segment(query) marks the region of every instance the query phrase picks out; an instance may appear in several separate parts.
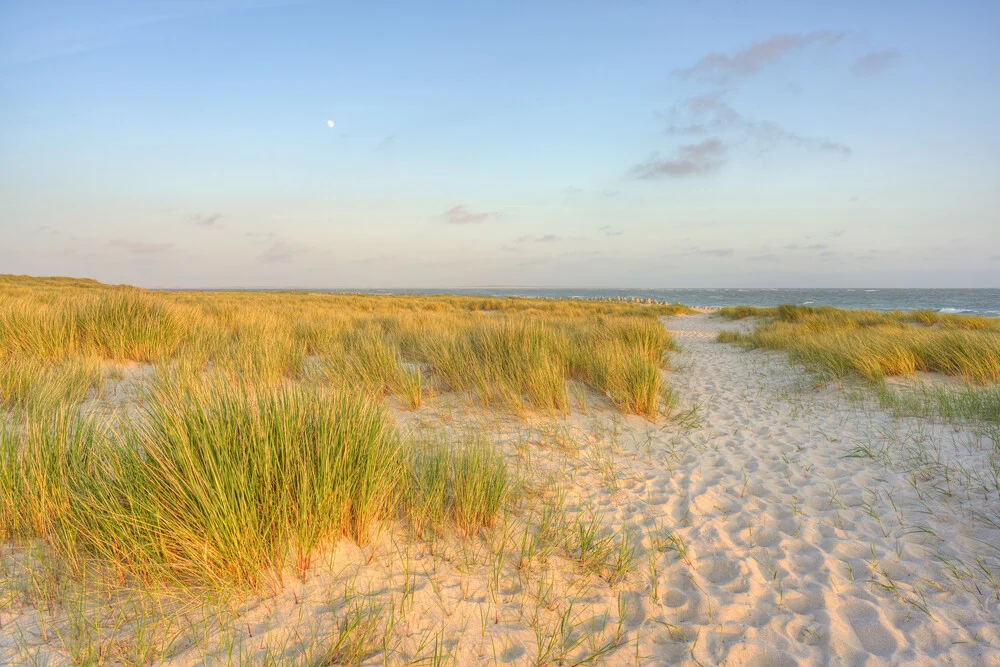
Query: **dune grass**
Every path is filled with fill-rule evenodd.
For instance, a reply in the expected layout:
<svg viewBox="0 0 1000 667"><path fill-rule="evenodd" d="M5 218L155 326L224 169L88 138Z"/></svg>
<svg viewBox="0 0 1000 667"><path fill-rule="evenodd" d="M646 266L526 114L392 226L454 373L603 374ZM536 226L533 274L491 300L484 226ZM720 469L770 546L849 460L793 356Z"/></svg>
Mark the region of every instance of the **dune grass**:
<svg viewBox="0 0 1000 667"><path fill-rule="evenodd" d="M23 601L41 614L58 610L59 639L71 661L101 664L120 639L101 636L105 612L126 590L157 591L149 600L212 600L221 605L307 584L343 538L372 553L399 538L407 540L404 568L409 568L410 541L420 540L436 561L458 544L473 570L479 550L508 543L513 525L527 524L523 491L529 487L523 460L481 433L463 432L450 418L457 401L516 424L570 413L569 386L594 388L620 411L657 419L673 405L663 376L672 341L657 317L687 311L676 305L519 299L266 293L154 292L87 281L0 276L0 570L11 582L0 582L0 602L21 600L15 579L43 583ZM560 544L567 558L589 563L589 570L616 586L632 568L633 547L627 538ZM176 637L144 643L141 620L124 613L112 630L135 643L135 654L166 656ZM388 613L403 615L403 603L412 605L412 573L407 572L401 602ZM201 632L183 612L178 612L176 633ZM353 655L337 640L325 662ZM490 557L500 572L508 556L500 546ZM358 634L344 618L340 637ZM428 436L425 420L442 421ZM398 415L399 410L422 410L422 415ZM394 655L387 638L379 650Z"/></svg>
<svg viewBox="0 0 1000 667"><path fill-rule="evenodd" d="M774 309L733 308L721 310L719 314L730 319L754 316L767 318L748 333L727 331L720 334L719 340L749 348L760 348L787 351L791 358L838 377L854 373L877 383L888 376L910 375L917 371L937 372L962 378L970 383L983 385L1000 381L1000 322L986 318L939 314L931 311L897 312L854 311L796 306L781 306Z"/></svg>
<svg viewBox="0 0 1000 667"><path fill-rule="evenodd" d="M81 413L70 406L25 411L20 421L0 429L0 539L41 540L80 572L90 561L132 578L185 586L255 587L267 573L275 574L292 564L304 578L316 549L343 536L365 545L387 521L410 520L418 531L454 529L467 536L494 523L513 487L513 477L497 448L475 439L456 446L443 440L427 443L404 441L383 407L362 395L295 387L263 388L229 382L206 382L194 389L167 381L156 385L145 398L142 415L108 421L95 413Z"/></svg>
<svg viewBox="0 0 1000 667"><path fill-rule="evenodd" d="M142 417L109 423L92 413L81 414L70 407L26 412L20 424L9 426L0 435L5 500L0 517L0 533L6 537L41 538L73 563L90 557L141 578L152 576L173 582L254 585L261 572L281 568L291 556L303 572L313 551L326 539L345 535L363 543L383 519L396 511L403 457L400 439L384 410L367 399L343 394L328 395L306 389L276 388L262 391L245 385L211 383L193 391L165 383L146 396Z"/></svg>
<svg viewBox="0 0 1000 667"><path fill-rule="evenodd" d="M74 480L86 480L96 453L106 437L96 414L81 415L74 407L65 404L40 406L35 404L25 411L21 419L14 423L0 422L0 536L0 540L41 538L65 553L74 553L77 535L66 525L65 518L72 508Z"/></svg>
<svg viewBox="0 0 1000 667"><path fill-rule="evenodd" d="M1 277L8 288L0 299L0 353L38 366L61 367L82 361L122 364L151 362L163 372L223 375L253 384L274 385L287 381L305 381L357 391L376 397L396 396L404 406L415 409L436 392L460 392L483 404L522 413L527 410L568 411L567 380L582 380L607 395L620 410L655 418L662 409L664 353L672 344L656 316L688 312L680 305L509 298L280 293L165 293L80 281L7 277ZM1 401L13 403L12 393L4 392Z"/></svg>
<svg viewBox="0 0 1000 667"><path fill-rule="evenodd" d="M660 371L665 362L665 352L674 345L666 331L658 322L648 320L606 319L591 326L578 338L573 363L578 377L605 392L619 409L626 412L654 417L661 408L669 408L669 404L661 401L666 391Z"/></svg>
<svg viewBox="0 0 1000 667"><path fill-rule="evenodd" d="M104 289L63 290L54 297L52 293L12 295L7 292L0 302L0 348L13 353L50 360L84 356L119 361L152 361L173 354L184 337L191 322L190 313L186 313L160 295L128 287Z"/></svg>
<svg viewBox="0 0 1000 667"><path fill-rule="evenodd" d="M1000 384L983 387L964 387L960 388L937 386L918 385L904 391L892 390L880 385L877 397L881 405L894 411L899 414L926 417L937 417L949 422L970 422L986 425L994 435L994 442L1000 443L1000 413Z"/></svg>
<svg viewBox="0 0 1000 667"><path fill-rule="evenodd" d="M49 363L36 358L10 354L0 357L0 406L10 409L25 409L42 404L55 405L60 403L79 404L87 398L91 391L100 389L105 370L101 364L89 359L75 359L54 363Z"/></svg>
<svg viewBox="0 0 1000 667"><path fill-rule="evenodd" d="M515 482L499 449L472 434L468 439L456 444L437 438L415 443L410 452L408 491L406 513L413 527L422 535L453 525L466 537L485 527L490 527L497 518L514 489Z"/></svg>
<svg viewBox="0 0 1000 667"><path fill-rule="evenodd" d="M292 565L304 576L317 549L343 536L363 545L389 521L410 522L419 533L453 531L468 537L494 524L517 484L498 448L472 436L458 442L410 440L399 435L383 402L392 395L400 408L418 409L432 395L455 391L482 405L514 411L569 411L568 381L583 381L605 394L620 410L655 418L664 408L663 370L672 342L656 316L684 312L683 306L543 300L262 293L160 293L83 281L1 276L0 324L0 539L42 543L79 573L97 564L126 578L192 586L257 586L262 577ZM134 397L123 404L86 401L120 380L131 385ZM142 373L125 372L144 363Z"/></svg>

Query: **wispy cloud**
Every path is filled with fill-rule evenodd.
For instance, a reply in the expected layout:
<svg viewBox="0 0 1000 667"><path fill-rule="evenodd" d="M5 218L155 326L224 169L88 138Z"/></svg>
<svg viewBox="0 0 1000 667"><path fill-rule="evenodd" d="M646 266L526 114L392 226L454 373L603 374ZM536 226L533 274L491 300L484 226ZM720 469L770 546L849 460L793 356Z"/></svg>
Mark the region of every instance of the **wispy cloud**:
<svg viewBox="0 0 1000 667"><path fill-rule="evenodd" d="M391 149L395 144L397 140L397 133L391 133L384 136L375 146L374 150L379 152Z"/></svg>
<svg viewBox="0 0 1000 667"><path fill-rule="evenodd" d="M672 258L680 258L692 256L727 257L733 256L736 252L731 248L702 248L699 246L692 246L668 252L663 257Z"/></svg>
<svg viewBox="0 0 1000 667"><path fill-rule="evenodd" d="M823 48L831 46L842 40L847 33L822 30L806 33L778 34L760 42L756 42L731 54L712 52L703 57L691 67L678 70L674 73L681 77L714 84L727 84L739 79L754 75L768 66L776 65L791 54L813 48Z"/></svg>
<svg viewBox="0 0 1000 667"><path fill-rule="evenodd" d="M24 64L55 57L81 53L119 43L133 37L135 33L162 22L177 22L212 15L222 15L298 3L299 0L204 0L188 2L168 2L152 1L131 3L115 2L62 3L39 1L35 3L25 3L26 11L19 8L5 9L4 22L0 27L0 66Z"/></svg>
<svg viewBox="0 0 1000 667"><path fill-rule="evenodd" d="M551 243L561 241L577 241L582 240L582 237L575 236L573 237L565 237L549 233L550 234L538 235L523 235L514 239L513 244L534 243Z"/></svg>
<svg viewBox="0 0 1000 667"><path fill-rule="evenodd" d="M170 243L156 243L116 239L107 242L106 246L124 250L134 254L150 254L163 252L174 246Z"/></svg>
<svg viewBox="0 0 1000 667"><path fill-rule="evenodd" d="M722 166L726 155L726 145L721 139L712 137L696 144L684 145L679 147L675 156L670 158L662 158L655 156L632 167L629 173L636 178L650 180L665 178L681 178L693 175L714 172Z"/></svg>
<svg viewBox="0 0 1000 667"><path fill-rule="evenodd" d="M901 52L894 50L881 50L871 52L861 56L856 60L851 69L852 74L857 77L861 77L873 75L881 73L894 66L901 59Z"/></svg>
<svg viewBox="0 0 1000 667"><path fill-rule="evenodd" d="M718 248L716 249L712 249L698 250L697 253L699 254L712 256L719 257L728 257L734 255L734 250L731 248Z"/></svg>
<svg viewBox="0 0 1000 667"><path fill-rule="evenodd" d="M272 244L268 249L257 255L257 260L263 263L275 263L286 262L304 253L308 250L306 247L287 243L279 240Z"/></svg>
<svg viewBox="0 0 1000 667"><path fill-rule="evenodd" d="M613 228L611 225L604 225L598 229L607 237L612 237L621 236L625 233L622 230Z"/></svg>
<svg viewBox="0 0 1000 667"><path fill-rule="evenodd" d="M499 214L494 212L479 212L471 210L467 205L458 205L441 214L442 219L447 223L456 225L479 224L495 218L499 217Z"/></svg>
<svg viewBox="0 0 1000 667"><path fill-rule="evenodd" d="M820 139L804 136L785 129L772 121L758 121L750 119L741 114L723 99L724 92L718 91L685 99L672 108L668 118L667 133L671 135L698 135L734 132L758 142L766 148L770 148L780 143L786 143L812 150L843 154L850 154L851 150L849 146L840 142L827 139Z"/></svg>
<svg viewBox="0 0 1000 667"><path fill-rule="evenodd" d="M741 127L748 123L746 119L723 100L724 91L717 91L684 99L672 107L668 118L667 133L673 135L684 135L703 134L729 130L735 127Z"/></svg>
<svg viewBox="0 0 1000 667"><path fill-rule="evenodd" d="M223 215L219 213L211 213L209 214L195 214L190 216L190 219L194 221L197 225L208 228L221 226L217 224Z"/></svg>
<svg viewBox="0 0 1000 667"><path fill-rule="evenodd" d="M779 249L789 252L798 252L817 253L821 256L828 256L835 253L827 243L814 243L805 245L798 243L791 243L783 246Z"/></svg>
<svg viewBox="0 0 1000 667"><path fill-rule="evenodd" d="M795 243L784 245L781 249L788 251L801 251L799 250L812 251L826 250L830 247L827 244L817 243L806 245Z"/></svg>
<svg viewBox="0 0 1000 667"><path fill-rule="evenodd" d="M571 204L579 201L584 193L584 189L574 186L569 186L563 192L563 204Z"/></svg>

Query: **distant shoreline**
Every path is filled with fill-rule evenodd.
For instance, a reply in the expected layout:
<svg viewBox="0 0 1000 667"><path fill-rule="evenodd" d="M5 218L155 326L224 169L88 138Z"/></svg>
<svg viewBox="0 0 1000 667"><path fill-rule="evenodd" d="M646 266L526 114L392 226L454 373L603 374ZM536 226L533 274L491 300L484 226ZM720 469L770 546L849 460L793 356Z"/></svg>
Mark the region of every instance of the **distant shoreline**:
<svg viewBox="0 0 1000 667"><path fill-rule="evenodd" d="M716 309L728 306L746 306L769 307L787 304L873 310L931 310L943 313L978 315L1000 318L1000 288L679 288L477 288L371 288L367 289L315 288L243 288L175 289L159 288L165 291L188 292L283 292L394 295L447 295L492 298L515 297L557 299L616 300L662 303L682 303L691 307Z"/></svg>

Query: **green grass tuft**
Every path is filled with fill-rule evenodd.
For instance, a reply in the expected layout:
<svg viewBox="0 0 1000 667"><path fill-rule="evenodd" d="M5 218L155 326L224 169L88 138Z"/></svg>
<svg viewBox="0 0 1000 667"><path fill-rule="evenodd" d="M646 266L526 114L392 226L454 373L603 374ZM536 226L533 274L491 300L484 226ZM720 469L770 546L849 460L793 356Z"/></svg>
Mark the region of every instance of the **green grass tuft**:
<svg viewBox="0 0 1000 667"><path fill-rule="evenodd" d="M451 524L467 537L493 524L510 496L514 483L503 456L497 448L481 440L474 438L459 445L452 445L443 440L434 440L415 444L411 458L408 509L410 520L419 533L439 532Z"/></svg>
<svg viewBox="0 0 1000 667"><path fill-rule="evenodd" d="M750 333L726 331L719 334L718 340L747 347L788 351L790 357L836 376L856 374L877 382L888 376L909 375L917 371L930 371L961 377L970 383L983 384L1000 381L1000 323L985 318L942 315L928 311L878 313L873 311L851 311L828 308L812 308L796 306L782 306L767 311L773 319L763 321ZM749 309L734 309L734 316Z"/></svg>

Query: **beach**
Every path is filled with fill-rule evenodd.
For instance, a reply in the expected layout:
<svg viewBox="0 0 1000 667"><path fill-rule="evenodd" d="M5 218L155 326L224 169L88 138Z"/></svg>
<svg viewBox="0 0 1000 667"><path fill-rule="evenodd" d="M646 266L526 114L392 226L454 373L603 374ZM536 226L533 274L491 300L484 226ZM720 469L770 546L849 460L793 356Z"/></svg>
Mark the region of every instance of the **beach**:
<svg viewBox="0 0 1000 667"><path fill-rule="evenodd" d="M700 2L342 3L281 0L5 1L0 7L0 666L413 666L1000 667L1000 128L997 118L1000 2Z"/></svg>
<svg viewBox="0 0 1000 667"><path fill-rule="evenodd" d="M403 433L460 442L472 433L496 447L521 484L503 512L483 530L417 532L408 522L387 522L370 542L339 539L316 551L306 571L290 571L231 596L191 596L162 585L153 596L132 584L82 592L67 584L59 594L76 603L48 602L35 583L44 558L21 542L5 549L5 604L0 609L0 661L64 663L92 654L109 663L129 663L114 646L151 645L146 661L170 664L578 664L804 665L809 664L998 664L1000 632L997 544L996 443L982 429L892 413L877 403L863 384L825 380L776 352L743 349L715 341L722 330L750 331L756 320L728 321L707 312L658 319L677 346L663 375L678 399L669 420L624 414L595 388L571 381L569 409L556 413L532 410L517 415L454 395L429 396L417 410L387 397L391 419Z"/></svg>

